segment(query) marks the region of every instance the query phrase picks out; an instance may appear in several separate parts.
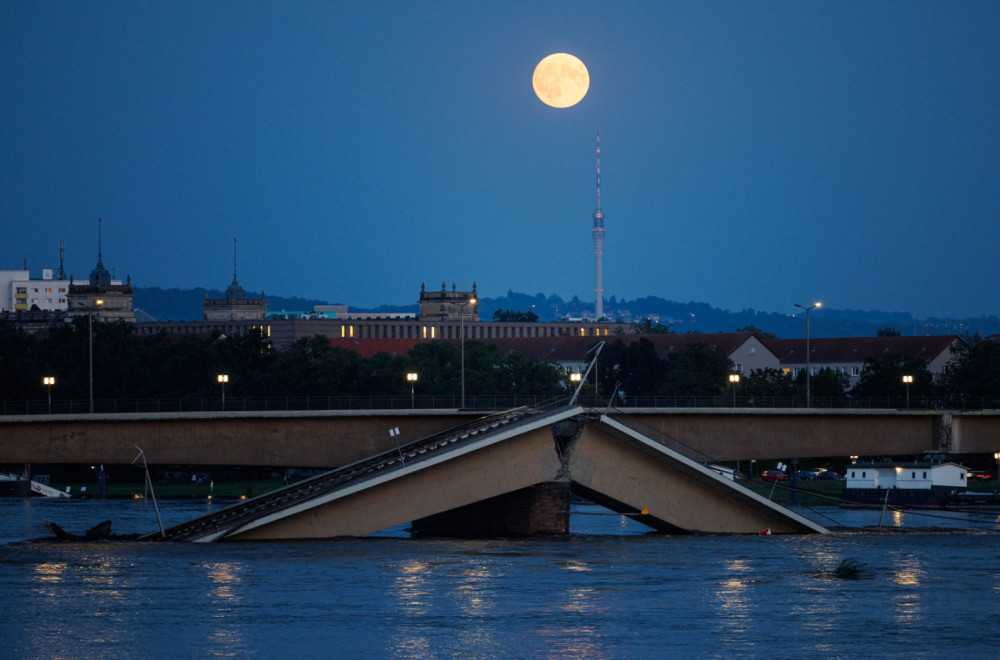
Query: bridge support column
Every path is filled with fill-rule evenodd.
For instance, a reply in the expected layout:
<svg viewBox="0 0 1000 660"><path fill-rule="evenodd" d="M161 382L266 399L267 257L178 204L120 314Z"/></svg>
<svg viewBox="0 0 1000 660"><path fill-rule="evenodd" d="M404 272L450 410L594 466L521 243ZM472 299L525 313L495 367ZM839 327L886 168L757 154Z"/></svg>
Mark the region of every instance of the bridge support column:
<svg viewBox="0 0 1000 660"><path fill-rule="evenodd" d="M413 534L421 536L493 537L523 537L567 534L569 530L569 511L570 483L566 481L550 481L414 521L412 527Z"/></svg>
<svg viewBox="0 0 1000 660"><path fill-rule="evenodd" d="M953 417L951 413L944 412L940 415L935 423L933 436L934 450L943 453L948 453L952 451L953 431Z"/></svg>

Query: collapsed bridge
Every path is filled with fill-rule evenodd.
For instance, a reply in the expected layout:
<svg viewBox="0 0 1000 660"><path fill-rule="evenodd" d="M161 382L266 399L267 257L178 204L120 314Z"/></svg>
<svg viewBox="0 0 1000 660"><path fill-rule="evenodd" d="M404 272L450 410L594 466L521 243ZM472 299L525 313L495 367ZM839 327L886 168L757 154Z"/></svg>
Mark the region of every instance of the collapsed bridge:
<svg viewBox="0 0 1000 660"><path fill-rule="evenodd" d="M577 494L665 533L750 534L769 528L773 533L827 533L821 526L750 491L706 466L711 460L632 419L573 406L520 408L478 418L181 524L143 536L142 540L201 542L361 537L408 522L416 534L531 536L568 533L570 494Z"/></svg>

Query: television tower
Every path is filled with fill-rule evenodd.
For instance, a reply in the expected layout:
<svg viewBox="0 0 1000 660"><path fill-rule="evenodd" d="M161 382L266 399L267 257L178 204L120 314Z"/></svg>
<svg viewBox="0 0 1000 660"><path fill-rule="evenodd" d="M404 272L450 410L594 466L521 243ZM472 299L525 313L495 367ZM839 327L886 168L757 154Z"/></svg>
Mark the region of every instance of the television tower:
<svg viewBox="0 0 1000 660"><path fill-rule="evenodd" d="M596 306L596 319L604 318L603 301L602 261L605 232L604 223L604 215L601 209L601 189L600 150L600 135L598 130L597 137L596 162L596 209L593 215L593 221L592 234L594 242L594 251L596 259L596 284L595 288Z"/></svg>

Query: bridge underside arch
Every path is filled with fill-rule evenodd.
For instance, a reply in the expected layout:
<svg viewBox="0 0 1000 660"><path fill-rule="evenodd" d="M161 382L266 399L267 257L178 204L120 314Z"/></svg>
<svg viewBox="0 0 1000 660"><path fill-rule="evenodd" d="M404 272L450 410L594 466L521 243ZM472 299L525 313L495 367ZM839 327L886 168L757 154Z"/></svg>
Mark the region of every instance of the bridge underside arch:
<svg viewBox="0 0 1000 660"><path fill-rule="evenodd" d="M825 529L763 498L636 431L605 417L588 419L581 415L569 420L564 416L450 452L428 461L411 463L398 471L325 496L300 507L258 519L224 533L227 540L303 539L365 536L390 527L413 522L415 532L428 534L525 536L568 533L569 497L571 490L662 532L748 534L770 529L772 533L823 533Z"/></svg>
<svg viewBox="0 0 1000 660"><path fill-rule="evenodd" d="M324 538L365 536L388 528L490 499L557 479L561 463L553 448L551 431L545 426L454 456L418 470L402 471L398 476L340 496L296 513L273 520L262 520L228 534L227 538L237 540Z"/></svg>

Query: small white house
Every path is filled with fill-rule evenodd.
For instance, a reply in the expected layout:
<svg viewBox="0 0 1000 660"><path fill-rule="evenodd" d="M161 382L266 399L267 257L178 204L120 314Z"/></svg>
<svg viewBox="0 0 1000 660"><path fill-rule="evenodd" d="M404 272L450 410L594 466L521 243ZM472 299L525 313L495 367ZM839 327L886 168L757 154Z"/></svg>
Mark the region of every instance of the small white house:
<svg viewBox="0 0 1000 660"><path fill-rule="evenodd" d="M843 496L848 502L905 504L931 506L944 504L950 496L967 490L967 467L951 462L936 463L925 461L892 463L888 462L872 463L860 463L849 466L846 471L846 483Z"/></svg>

